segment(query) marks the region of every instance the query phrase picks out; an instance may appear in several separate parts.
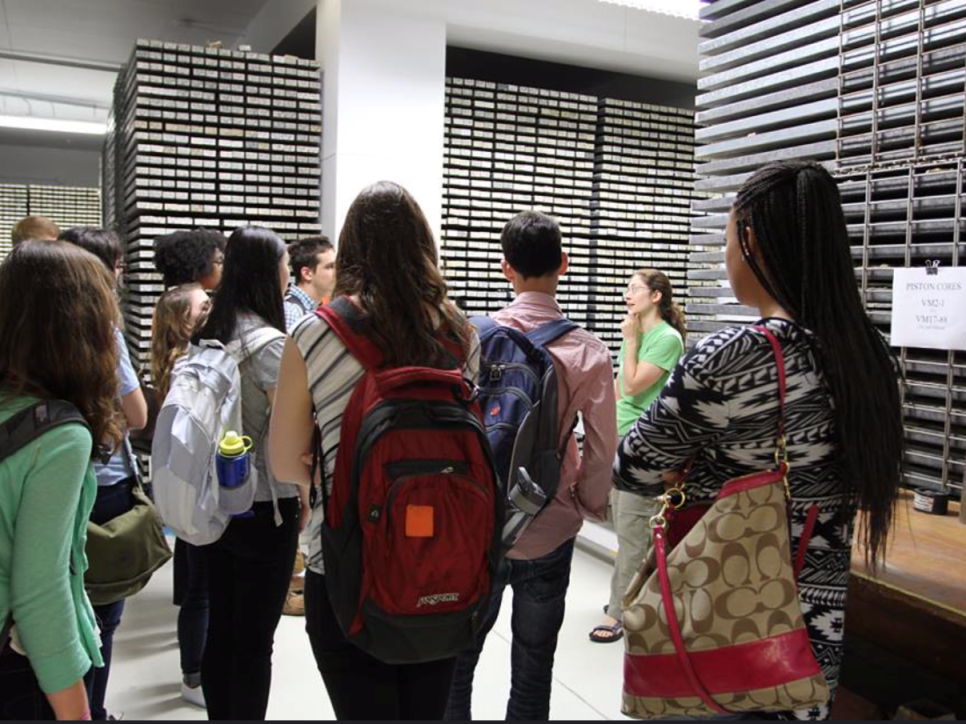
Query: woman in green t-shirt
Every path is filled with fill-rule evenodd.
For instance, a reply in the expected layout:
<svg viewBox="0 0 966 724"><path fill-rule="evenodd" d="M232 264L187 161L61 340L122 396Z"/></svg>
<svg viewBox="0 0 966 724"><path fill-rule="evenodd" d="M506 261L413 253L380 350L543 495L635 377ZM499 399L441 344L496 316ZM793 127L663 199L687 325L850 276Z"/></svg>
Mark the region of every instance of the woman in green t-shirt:
<svg viewBox="0 0 966 724"><path fill-rule="evenodd" d="M621 326L623 339L619 357L619 366L616 384L618 433L622 438L658 396L683 353L685 333L684 313L674 301L672 286L667 276L660 271L644 269L633 274L624 295L628 312ZM603 622L592 630L589 639L600 644L622 639L621 599L642 560L646 557L650 544L649 518L658 512L658 506L652 500L614 490L611 497L611 518L618 536L618 552L611 584L611 594Z"/></svg>
<svg viewBox="0 0 966 724"><path fill-rule="evenodd" d="M67 242L27 241L17 246L0 266L0 426L17 414L49 399L71 402L88 424L73 422L51 427L0 461L0 622L7 633L0 647L0 719L91 719L83 677L91 668L103 665L94 613L84 589L86 527L98 490L91 462L93 441L114 450L123 438L115 414L118 357L114 329L121 319L114 293L114 278L97 257ZM43 422L45 408L38 407L34 417Z"/></svg>

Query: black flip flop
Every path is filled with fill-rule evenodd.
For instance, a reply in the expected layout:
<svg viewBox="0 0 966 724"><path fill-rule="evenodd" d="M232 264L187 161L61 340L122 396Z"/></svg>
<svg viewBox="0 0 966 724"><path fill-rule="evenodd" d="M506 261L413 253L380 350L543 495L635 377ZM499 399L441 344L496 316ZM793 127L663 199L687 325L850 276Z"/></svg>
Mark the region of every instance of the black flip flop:
<svg viewBox="0 0 966 724"><path fill-rule="evenodd" d="M622 639L624 635L623 626L622 622L619 621L613 625L606 625L602 624L594 627L589 635L591 641L597 643L610 643L618 641ZM596 634L604 631L609 632L611 636L601 636Z"/></svg>

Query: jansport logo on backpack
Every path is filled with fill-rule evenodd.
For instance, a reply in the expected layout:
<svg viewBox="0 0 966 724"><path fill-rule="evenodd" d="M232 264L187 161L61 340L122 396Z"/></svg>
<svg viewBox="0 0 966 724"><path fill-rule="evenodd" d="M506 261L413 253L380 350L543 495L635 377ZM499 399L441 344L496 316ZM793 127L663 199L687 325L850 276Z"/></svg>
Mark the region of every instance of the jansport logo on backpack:
<svg viewBox="0 0 966 724"><path fill-rule="evenodd" d="M453 356L453 370L418 367L382 368L382 353L365 334L366 322L357 306L343 297L317 310L365 370L344 412L331 496L323 495L325 518L321 534L328 595L337 619L349 640L380 660L395 664L424 662L451 657L472 646L500 558L499 532L503 523L504 495L498 484L477 403L458 366L463 354L456 343L446 343Z"/></svg>
<svg viewBox="0 0 966 724"><path fill-rule="evenodd" d="M239 365L273 341L285 335L272 327L263 327L247 335L243 344L237 341L227 346L207 340L191 347L188 355L178 361L172 374L171 386L158 414L152 446L152 480L155 503L165 523L183 540L194 545L207 545L219 539L228 525L232 514L247 511L251 506L257 481L257 471L252 464L247 483L229 491L220 487L214 477L214 459L218 443L226 430L242 430L241 384Z"/></svg>
<svg viewBox="0 0 966 724"><path fill-rule="evenodd" d="M485 426L500 478L508 495L507 517L502 537L505 550L512 548L520 538L531 521L556 495L559 484L562 457L570 438L569 434L560 447L559 399L557 378L552 357L544 348L578 327L566 318L555 320L525 334L513 328L499 325L489 317L478 317L471 320L480 332L482 362L480 371L479 386Z"/></svg>

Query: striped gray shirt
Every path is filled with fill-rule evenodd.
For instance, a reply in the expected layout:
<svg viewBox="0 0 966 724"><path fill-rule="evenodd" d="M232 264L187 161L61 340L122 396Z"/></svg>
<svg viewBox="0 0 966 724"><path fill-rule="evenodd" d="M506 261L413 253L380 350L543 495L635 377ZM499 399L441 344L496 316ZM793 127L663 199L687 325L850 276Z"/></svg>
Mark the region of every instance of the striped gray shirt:
<svg viewBox="0 0 966 724"><path fill-rule="evenodd" d="M363 367L350 353L324 320L314 314L301 320L291 333L306 364L308 382L317 423L321 431L325 485L331 490L340 437L343 414L356 385L363 375ZM321 500L319 495L308 527L309 545L308 568L319 575L325 573L321 545L321 528L324 516ZM478 337L474 331L471 341L471 349L465 371L469 379L476 380L479 371L480 346Z"/></svg>

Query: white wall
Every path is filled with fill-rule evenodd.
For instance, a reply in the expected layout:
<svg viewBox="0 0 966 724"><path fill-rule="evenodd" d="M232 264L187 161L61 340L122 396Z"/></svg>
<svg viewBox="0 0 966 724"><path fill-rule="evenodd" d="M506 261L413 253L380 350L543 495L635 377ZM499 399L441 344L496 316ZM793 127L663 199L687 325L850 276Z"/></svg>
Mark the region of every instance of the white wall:
<svg viewBox="0 0 966 724"><path fill-rule="evenodd" d="M100 185L99 172L100 155L99 146L102 141L97 137L74 136L70 134L50 133L4 129L0 129L0 183L23 183L94 187Z"/></svg>
<svg viewBox="0 0 966 724"><path fill-rule="evenodd" d="M319 56L323 66L323 123L322 230L336 239L351 202L363 187L380 180L393 180L405 186L419 202L437 237L441 227L445 97L445 66L446 32L441 3L423 0L322 0L318 20Z"/></svg>
<svg viewBox="0 0 966 724"><path fill-rule="evenodd" d="M352 199L367 184L387 178L405 185L422 206L437 237L441 228L446 50L448 44L670 80L694 82L698 74L698 22L590 0L319 0L317 54L323 66L323 123L322 228L335 239Z"/></svg>

